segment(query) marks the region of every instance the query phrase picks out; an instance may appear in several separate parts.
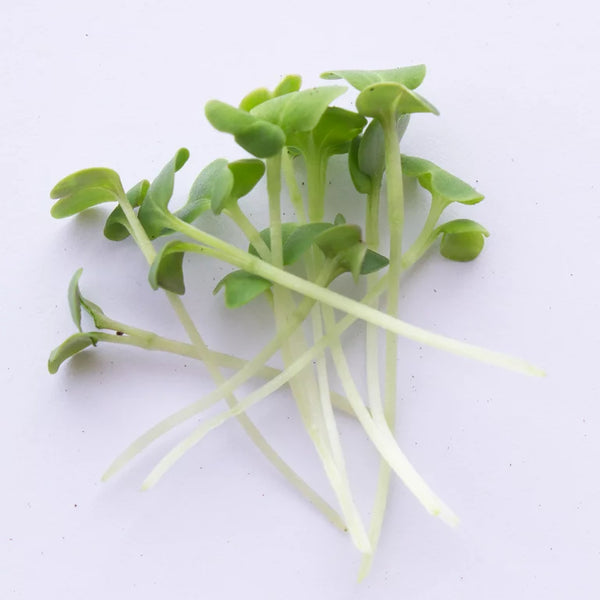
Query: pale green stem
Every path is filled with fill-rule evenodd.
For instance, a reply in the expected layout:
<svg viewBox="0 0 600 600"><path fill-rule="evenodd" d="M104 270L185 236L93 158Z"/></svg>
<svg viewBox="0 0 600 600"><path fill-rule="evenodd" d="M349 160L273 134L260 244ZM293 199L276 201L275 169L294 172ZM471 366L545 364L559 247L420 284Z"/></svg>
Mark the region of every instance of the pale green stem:
<svg viewBox="0 0 600 600"><path fill-rule="evenodd" d="M275 156L267 159L266 173L267 175L267 188L269 203L270 236L271 238L271 258L272 264L276 267L281 268L283 264L281 222L281 152Z"/></svg>
<svg viewBox="0 0 600 600"><path fill-rule="evenodd" d="M263 260L267 260L270 255L270 251L267 245L261 237L259 232L242 211L237 204L235 204L224 211L234 222L240 229L249 241L254 247Z"/></svg>
<svg viewBox="0 0 600 600"><path fill-rule="evenodd" d="M298 293L328 305L381 328L419 343L474 360L530 375L543 376L544 371L520 359L501 353L492 351L425 330L367 306L357 301L278 268L230 245L226 251L190 244L187 250L215 257L254 274L262 277ZM179 231L202 243L207 243L207 238L213 237L173 218L174 225Z"/></svg>
<svg viewBox="0 0 600 600"><path fill-rule="evenodd" d="M452 525L457 524L457 519L453 512L437 497L410 463L397 444L393 435L386 423L376 422L366 408L354 383L352 375L338 340L334 338L330 346L333 359L340 374L343 387L349 401L358 419L366 433L382 456L410 490L430 513L440 517L445 522ZM336 326L333 311L329 306L323 306L323 312L327 325L332 331Z"/></svg>
<svg viewBox="0 0 600 600"><path fill-rule="evenodd" d="M267 441L251 420L245 415L240 415L238 420L246 433L267 459L311 502L335 525L341 529L345 529L343 522L335 510L306 483L280 456ZM197 348L201 359L206 366L211 376L218 385L223 384L225 380L219 368L211 359L210 351L204 342L180 298L171 292L165 292L168 299L190 339ZM149 264L155 260L156 254L152 245L126 197L120 197L119 203L129 223L132 236L144 254ZM238 403L232 392L224 396L230 408L235 407Z"/></svg>
<svg viewBox="0 0 600 600"><path fill-rule="evenodd" d="M304 320L315 302L307 297L290 316L285 327L259 352L229 379L203 398L174 413L160 422L134 441L128 448L115 459L102 478L107 479L113 475L157 438L178 425L234 391L238 387L257 373L263 366L281 347L283 343ZM330 273L323 273L323 281L328 277Z"/></svg>
<svg viewBox="0 0 600 600"><path fill-rule="evenodd" d="M292 158L288 151L284 150L282 156L282 171L288 189L290 200L294 208L296 214L296 218L299 224L303 224L306 223L306 214L301 192L296 177Z"/></svg>
<svg viewBox="0 0 600 600"><path fill-rule="evenodd" d="M401 160L395 110L381 121L384 134L387 199L387 215L390 243L388 275L388 287L386 311L389 316L397 317L400 279L402 268L402 243L404 224L404 198ZM371 406L373 417L380 425L385 426L393 433L395 429L397 377L397 357L398 337L388 332L385 337L386 346L384 368L384 398L382 407L377 391L373 391ZM390 466L382 461L380 466L370 529L370 538L374 549L378 543L384 518L391 478ZM363 578L369 570L373 554L364 556L359 573L359 579ZM372 349L377 345L375 332L371 331L367 333ZM373 387L374 366L371 362L370 380Z"/></svg>

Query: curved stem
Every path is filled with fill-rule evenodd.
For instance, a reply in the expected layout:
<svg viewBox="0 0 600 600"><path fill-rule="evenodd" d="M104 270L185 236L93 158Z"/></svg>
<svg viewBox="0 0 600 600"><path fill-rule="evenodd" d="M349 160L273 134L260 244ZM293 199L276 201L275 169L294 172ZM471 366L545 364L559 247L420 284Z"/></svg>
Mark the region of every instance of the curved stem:
<svg viewBox="0 0 600 600"><path fill-rule="evenodd" d="M239 415L238 421L250 438L267 459L311 502L338 528L345 529L345 525L335 510L308 485L279 455L267 441L251 420L245 415ZM217 384L223 384L225 380L217 365L213 361L208 348L204 342L194 323L180 298L171 292L165 292L168 299L190 339L195 346L202 361ZM152 245L126 197L120 197L119 203L129 223L132 236L144 254L150 265L157 256ZM233 394L233 390L225 396L228 404L231 409L237 405L237 401ZM265 361L253 369L255 373L264 365Z"/></svg>

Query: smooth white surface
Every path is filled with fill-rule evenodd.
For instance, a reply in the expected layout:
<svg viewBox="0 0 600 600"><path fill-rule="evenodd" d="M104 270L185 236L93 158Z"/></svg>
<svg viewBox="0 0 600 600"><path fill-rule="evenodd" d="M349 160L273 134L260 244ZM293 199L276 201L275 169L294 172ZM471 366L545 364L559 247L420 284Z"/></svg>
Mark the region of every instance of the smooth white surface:
<svg viewBox="0 0 600 600"><path fill-rule="evenodd" d="M1 34L0 159L3 177L2 407L0 457L4 483L0 497L0 598L63 598L259 598L414 599L597 598L600 565L598 355L598 257L600 136L598 63L600 19L593 1L371 2L349 8L312 0L293 4L260 0L249 3L26 1L4 6ZM533 380L402 343L398 438L421 473L463 519L456 531L429 517L395 481L386 526L370 578L359 585L355 581L359 558L348 538L334 530L275 473L233 423L210 435L149 494L137 491L145 474L178 437L159 443L110 484L98 483L103 469L130 440L167 413L211 388L204 369L187 361L107 346L78 357L51 378L44 367L49 350L74 331L64 296L68 279L83 265L82 289L113 317L183 337L162 296L148 289L143 260L132 244L112 244L100 237L103 209L62 223L50 219L48 191L61 176L83 167L105 165L116 169L127 184L154 175L180 145L189 147L193 156L178 181L179 200L199 170L213 158L243 156L228 136L213 132L203 118L203 104L213 96L233 103L254 86L272 86L286 73L300 72L309 86L327 69L392 67L423 62L430 71L421 92L441 109L441 117L416 116L404 140L403 151L427 157L477 186L487 196L483 204L454 213L482 221L493 233L481 258L469 265L451 264L434 255L406 283L400 312L410 322L529 359L547 368L547 380ZM267 309L253 306L249 325L245 314L228 312L209 293L213 278L193 284L198 300L187 303L211 346L246 356L269 336ZM325 494L331 495L290 400L284 393L251 413L283 454ZM360 505L367 513L376 461L358 428L348 421L343 430ZM211 264L215 280L227 269Z"/></svg>

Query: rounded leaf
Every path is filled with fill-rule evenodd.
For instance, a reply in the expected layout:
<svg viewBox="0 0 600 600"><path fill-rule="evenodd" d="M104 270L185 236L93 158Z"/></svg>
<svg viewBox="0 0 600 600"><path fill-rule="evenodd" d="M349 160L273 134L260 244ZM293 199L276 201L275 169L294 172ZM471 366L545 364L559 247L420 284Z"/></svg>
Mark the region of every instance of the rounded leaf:
<svg viewBox="0 0 600 600"><path fill-rule="evenodd" d="M359 193L366 194L371 193L372 185L371 177L360 169L359 162L359 150L362 139L362 136L357 136L351 143L348 156L348 166L351 178L354 186Z"/></svg>
<svg viewBox="0 0 600 600"><path fill-rule="evenodd" d="M299 91L301 86L302 80L301 76L297 75L286 75L280 82L277 86L274 91L273 96L278 97L292 92Z"/></svg>
<svg viewBox="0 0 600 600"><path fill-rule="evenodd" d="M428 113L439 114L438 110L426 100L403 85L396 83L377 83L366 88L357 96L356 105L359 113L366 116L381 119L387 119L391 115L415 113Z"/></svg>
<svg viewBox="0 0 600 600"><path fill-rule="evenodd" d="M51 208L51 215L55 218L63 218L77 214L87 209L99 204L109 202L118 202L118 195L113 189L104 187L87 187L78 189L71 194L58 200Z"/></svg>
<svg viewBox="0 0 600 600"><path fill-rule="evenodd" d="M272 282L256 275L247 272L242 270L238 270L231 273L224 277L217 285L213 291L215 295L221 288L225 288L225 303L228 308L236 308L249 302L267 290L272 286Z"/></svg>
<svg viewBox="0 0 600 600"><path fill-rule="evenodd" d="M138 218L150 239L154 239L167 231L167 226L168 204L173 194L175 174L187 161L189 157L189 152L186 148L182 148L177 151L175 155L165 166L158 175L152 182L138 212Z"/></svg>
<svg viewBox="0 0 600 600"><path fill-rule="evenodd" d="M440 252L444 257L454 261L465 262L473 260L479 255L483 248L484 244L484 238L489 236L489 232L477 222L466 219L458 219L439 226L435 231L436 235L442 232L442 238L440 246Z"/></svg>
<svg viewBox="0 0 600 600"><path fill-rule="evenodd" d="M117 173L111 169L103 168L90 168L81 170L69 175L58 182L50 192L50 197L53 199L63 198L72 194L84 188L95 188L100 187L112 190L117 195L122 191L122 187L120 179Z"/></svg>
<svg viewBox="0 0 600 600"><path fill-rule="evenodd" d="M350 224L341 224L329 228L325 231L316 236L314 241L328 258L335 258L342 252L355 245L361 242L361 230L359 226Z"/></svg>
<svg viewBox="0 0 600 600"><path fill-rule="evenodd" d="M48 370L51 374L55 374L63 362L69 358L92 345L95 346L97 342L96 336L92 333L76 333L68 338L61 344L51 352L48 361Z"/></svg>
<svg viewBox="0 0 600 600"><path fill-rule="evenodd" d="M297 132L309 131L315 128L329 104L347 89L342 86L324 86L300 91L292 92L271 99L253 108L250 114L258 118L277 125L288 135Z"/></svg>
<svg viewBox="0 0 600 600"><path fill-rule="evenodd" d="M377 70L345 70L331 71L321 74L321 78L330 80L343 79L360 91L364 90L367 86L377 83L386 82L399 83L410 89L414 89L420 85L425 77L426 71L425 65L421 64L412 66L391 69Z"/></svg>
<svg viewBox="0 0 600 600"><path fill-rule="evenodd" d="M257 119L251 124L235 135L235 142L251 154L259 158L268 158L277 154L282 150L285 144L286 137L281 128L274 124Z"/></svg>
<svg viewBox="0 0 600 600"><path fill-rule="evenodd" d="M261 160L255 159L243 159L237 161L229 162L228 167L233 176L233 187L230 194L232 198L236 200L248 194L253 189L263 176L265 172L265 165Z"/></svg>
<svg viewBox="0 0 600 600"><path fill-rule="evenodd" d="M228 168L228 162L224 159L217 159L205 167L198 176L194 182L190 191L187 204L178 211L178 216L183 215L185 222L191 222L200 214L206 200L210 200L210 206L215 214L220 214L231 194L234 183L232 172Z"/></svg>
<svg viewBox="0 0 600 600"><path fill-rule="evenodd" d="M258 105L273 97L273 95L268 89L264 88L259 88L252 91L245 96L240 103L239 108L244 111L249 112L253 108Z"/></svg>
<svg viewBox="0 0 600 600"><path fill-rule="evenodd" d="M429 191L432 195L441 199L448 203L457 202L470 205L479 202L485 197L469 185L463 181L429 161L421 158L402 155L402 168L405 175L411 177L416 177L422 187Z"/></svg>
<svg viewBox="0 0 600 600"><path fill-rule="evenodd" d="M129 228L129 224L121 206L117 206L108 217L104 227L104 234L106 238L112 241L120 241L127 238L130 234ZM150 186L150 182L146 180L142 180L127 192L127 198L130 204L133 208L138 207L143 201Z"/></svg>

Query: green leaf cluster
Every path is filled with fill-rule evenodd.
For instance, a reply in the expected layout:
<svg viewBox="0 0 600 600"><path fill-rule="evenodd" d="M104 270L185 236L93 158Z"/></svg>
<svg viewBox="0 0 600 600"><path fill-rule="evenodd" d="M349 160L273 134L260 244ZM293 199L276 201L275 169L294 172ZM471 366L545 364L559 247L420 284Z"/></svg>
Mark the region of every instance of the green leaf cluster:
<svg viewBox="0 0 600 600"><path fill-rule="evenodd" d="M438 241L441 256L460 263L479 257L489 232L476 221L460 218L439 224L444 211L450 204L476 205L484 198L475 188L429 160L401 153L400 144L412 114L439 114L435 106L416 91L426 77L424 64L383 70L343 70L323 72L324 80L344 80L356 90L355 111L332 105L348 88L330 84L303 90L300 76L288 74L272 91L262 86L245 95L238 106L214 99L205 104L205 116L216 130L227 133L251 156L233 161L218 157L200 170L181 208L170 210L176 174L189 160L189 150L181 147L152 180L143 179L125 192L118 173L106 168L84 169L61 180L51 191L53 218L65 218L105 202L117 203L105 222L104 235L111 241L129 240L137 245L148 263L147 277L151 289L162 289L188 337L188 342L169 338L114 320L80 293L81 268L75 272L68 287L68 304L77 331L51 352L47 370L54 374L68 358L101 342L119 343L203 360L216 388L163 420L132 443L107 471L107 478L162 435L225 398L229 408L215 416L207 416L160 461L143 484L148 488L208 433L231 418L237 418L256 445L288 480L339 528L347 531L364 558L360 577L366 573L379 536L391 472L396 473L427 511L454 525L456 515L440 500L404 455L394 433L398 355L397 335L469 358L533 374L541 372L525 362L421 329L398 318L399 292L405 270L413 268ZM248 361L209 348L180 298L186 292L184 264L185 255L220 261L233 269L211 291L223 293L226 307L239 308L260 297L267 298L273 310L273 338ZM297 475L266 441L246 413L250 407L288 383L303 421L338 503L339 513ZM350 486L334 406L353 416L382 458L370 529L365 527ZM331 155L347 154L347 175L358 192L366 196L365 219L360 223L348 223L341 213L330 219L326 173ZM409 248L404 247L405 178L412 178L431 195L427 220ZM340 335L358 319L367 322L365 344L366 399L362 395L347 362ZM195 222L206 211L232 220L248 240L240 247L202 228ZM348 272L356 283L365 274L366 293L361 300L335 292L331 282ZM252 202L260 202L263 176L266 180L266 210L246 214L241 200L253 191ZM296 217L292 222L282 221L282 184L285 180ZM258 376L268 380L239 402L234 394L247 381ZM385 377L377 361L379 351L378 328L385 330ZM344 390L343 400L330 389L333 369ZM267 361L279 352L284 369L267 368ZM96 331L84 331L81 326L84 313L92 318ZM305 187L299 183L295 160L304 163ZM385 194L387 216L381 219L379 202ZM268 214L268 223L254 224L255 214ZM380 238L386 240L388 257L379 251ZM221 366L234 371L230 378L221 372Z"/></svg>

